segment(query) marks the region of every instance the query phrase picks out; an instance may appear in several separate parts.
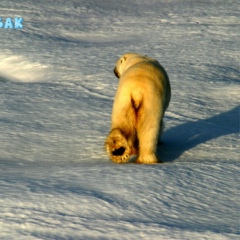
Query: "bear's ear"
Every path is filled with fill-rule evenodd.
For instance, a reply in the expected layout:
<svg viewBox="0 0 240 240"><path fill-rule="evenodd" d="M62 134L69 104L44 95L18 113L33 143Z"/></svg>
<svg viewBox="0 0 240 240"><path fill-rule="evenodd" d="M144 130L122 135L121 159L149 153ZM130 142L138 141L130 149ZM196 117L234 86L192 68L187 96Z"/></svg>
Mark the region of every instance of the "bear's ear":
<svg viewBox="0 0 240 240"><path fill-rule="evenodd" d="M126 57L121 57L120 62L121 64L126 61Z"/></svg>

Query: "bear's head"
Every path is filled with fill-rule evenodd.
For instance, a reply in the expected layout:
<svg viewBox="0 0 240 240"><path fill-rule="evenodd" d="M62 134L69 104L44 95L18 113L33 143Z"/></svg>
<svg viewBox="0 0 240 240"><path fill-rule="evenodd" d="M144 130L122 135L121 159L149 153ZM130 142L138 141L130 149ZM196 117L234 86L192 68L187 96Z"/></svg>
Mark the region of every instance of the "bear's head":
<svg viewBox="0 0 240 240"><path fill-rule="evenodd" d="M145 60L149 58L145 55L137 54L138 53L128 52L130 53L126 53L119 58L116 63L114 70L114 74L115 74L117 78L120 78L121 76L128 68L137 63Z"/></svg>

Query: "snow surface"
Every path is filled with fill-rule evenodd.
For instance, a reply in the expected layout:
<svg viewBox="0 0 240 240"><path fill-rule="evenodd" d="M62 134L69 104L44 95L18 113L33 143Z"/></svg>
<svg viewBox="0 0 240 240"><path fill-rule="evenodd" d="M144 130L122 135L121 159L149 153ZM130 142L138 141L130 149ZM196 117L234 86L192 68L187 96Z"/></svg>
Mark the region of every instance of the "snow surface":
<svg viewBox="0 0 240 240"><path fill-rule="evenodd" d="M238 1L186 1L182 0L120 1L75 0L66 1L0 0L0 18L24 17L23 29L0 29L1 44L0 55L0 239L159 239L221 239L240 239L239 139L239 40L240 26ZM112 72L115 62L120 55L128 51L133 51L155 57L167 69L172 87L172 100L165 117L166 127L158 155L166 163L156 165L112 164L103 150L104 140L109 130L112 103L118 82Z"/></svg>

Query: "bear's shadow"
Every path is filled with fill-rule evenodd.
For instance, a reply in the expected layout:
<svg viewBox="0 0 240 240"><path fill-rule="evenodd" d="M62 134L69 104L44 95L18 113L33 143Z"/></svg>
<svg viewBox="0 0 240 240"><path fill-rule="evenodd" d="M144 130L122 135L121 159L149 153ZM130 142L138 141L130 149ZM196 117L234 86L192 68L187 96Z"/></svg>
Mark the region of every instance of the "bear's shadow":
<svg viewBox="0 0 240 240"><path fill-rule="evenodd" d="M163 135L162 142L158 147L157 153L160 159L164 162L171 162L178 159L183 153L193 148L198 145L219 137L239 132L239 107L236 107L228 111L218 114L210 118L182 124L169 129L165 131Z"/></svg>

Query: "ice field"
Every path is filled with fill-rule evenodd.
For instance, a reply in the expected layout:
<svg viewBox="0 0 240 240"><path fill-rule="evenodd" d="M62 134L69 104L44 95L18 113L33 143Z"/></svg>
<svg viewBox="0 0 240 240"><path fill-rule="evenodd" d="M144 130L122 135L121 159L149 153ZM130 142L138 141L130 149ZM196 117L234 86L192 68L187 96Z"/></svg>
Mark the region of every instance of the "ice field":
<svg viewBox="0 0 240 240"><path fill-rule="evenodd" d="M26 0L11 1L1 0L0 5L0 16L2 23L6 18L23 17L23 29L10 29L0 28L0 224L0 240L65 239L101 239L198 240L207 239L211 240L240 239L239 129L240 125L239 94L240 90L239 67L240 32L239 1L185 1L181 0L121 1L103 0L40 1ZM172 89L172 100L165 116L165 129L158 153L164 164L150 165L124 164L120 165L111 162L103 149L104 141L109 131L112 104L119 80L113 74L114 63L121 54L132 51L156 58L165 68L169 76Z"/></svg>

